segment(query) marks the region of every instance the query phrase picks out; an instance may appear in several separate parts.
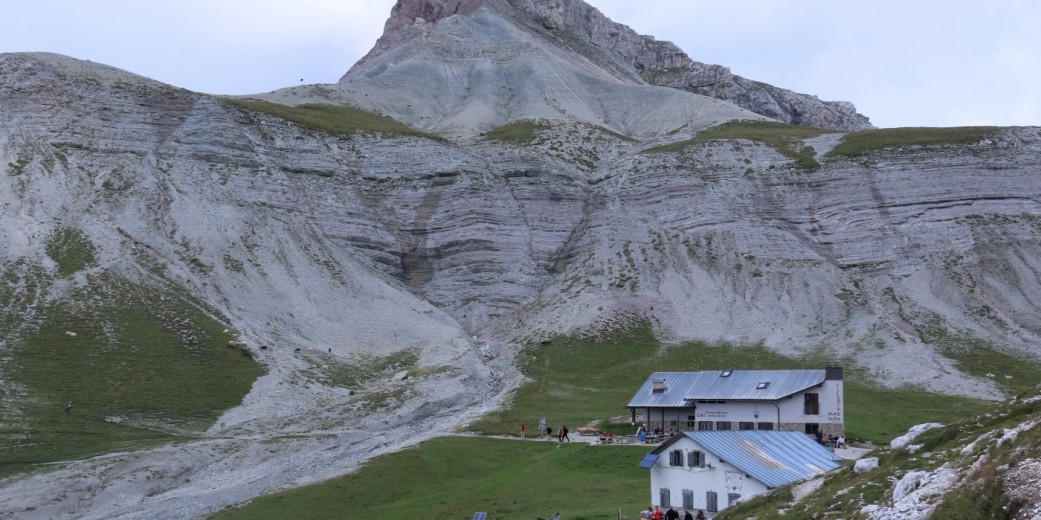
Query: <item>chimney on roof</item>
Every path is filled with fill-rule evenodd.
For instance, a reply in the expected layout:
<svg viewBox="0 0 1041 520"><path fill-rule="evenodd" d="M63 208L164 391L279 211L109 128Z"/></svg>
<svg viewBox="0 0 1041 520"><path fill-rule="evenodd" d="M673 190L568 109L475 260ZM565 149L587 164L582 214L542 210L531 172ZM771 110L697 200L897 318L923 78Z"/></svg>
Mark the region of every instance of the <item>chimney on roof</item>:
<svg viewBox="0 0 1041 520"><path fill-rule="evenodd" d="M826 366L826 380L832 380L843 381L843 367L839 366Z"/></svg>
<svg viewBox="0 0 1041 520"><path fill-rule="evenodd" d="M667 387L665 384L665 379L663 378L653 379L652 386L652 393L661 393L666 391Z"/></svg>

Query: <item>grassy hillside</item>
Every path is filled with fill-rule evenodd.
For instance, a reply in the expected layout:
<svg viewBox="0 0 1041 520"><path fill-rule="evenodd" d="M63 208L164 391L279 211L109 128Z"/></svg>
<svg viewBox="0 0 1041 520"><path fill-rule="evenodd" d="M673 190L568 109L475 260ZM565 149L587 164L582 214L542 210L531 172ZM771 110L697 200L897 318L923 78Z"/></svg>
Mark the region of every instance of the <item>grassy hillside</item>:
<svg viewBox="0 0 1041 520"><path fill-rule="evenodd" d="M311 520L354 518L421 518L425 520L470 519L476 511L488 512L491 519L513 518L522 519L549 518L555 511L568 520L617 519L618 508L631 517L647 500L646 471L635 466L647 449L636 446L600 446L532 441L528 442L483 438L447 437L423 443L419 447L375 459L358 472L329 482L296 489L257 499L245 508L226 511L211 517L215 520L307 518Z"/></svg>
<svg viewBox="0 0 1041 520"><path fill-rule="evenodd" d="M990 136L999 131L1000 127L942 127L938 128L922 127L908 127L860 131L846 134L837 146L826 155L831 156L855 157L876 150L905 146L918 146L948 144L967 144L977 142Z"/></svg>
<svg viewBox="0 0 1041 520"><path fill-rule="evenodd" d="M223 512L216 519L288 518L306 511L309 518L381 517L470 518L474 511L487 511L493 519L549 517L556 510L569 519L616 519L618 507L627 518L633 518L649 497L647 473L636 466L648 447L558 445L552 442L524 442L477 437L453 437L428 442L407 451L375 459L357 473L332 481L261 498L242 508ZM600 428L621 433L632 433L625 404L648 375L654 370L703 370L730 367L753 369L818 368L830 362L844 362L819 352L804 359L789 359L760 347L715 346L697 343L665 347L658 342L647 324L598 340L566 337L526 349L517 361L524 373L534 380L516 391L510 407L470 424L469 429L485 434L519 435L520 424L526 424L530 436L535 436L539 417L545 417L553 428L565 423L571 430L595 420L604 421ZM870 380L847 362L846 393L847 434L852 439L887 442L916 424L964 418L993 408L995 403L933 394L914 388L888 389L872 386ZM790 499L790 491L783 489L765 502L759 513ZM880 496L883 490L866 483L865 497ZM1036 365L1025 369L1041 375Z"/></svg>
<svg viewBox="0 0 1041 520"><path fill-rule="evenodd" d="M533 425L543 416L554 427L562 423L572 428L597 420L608 422L611 417L628 416L626 404L636 390L653 371L711 370L732 367L740 369L778 369L821 368L830 363L846 365L845 395L846 399L847 437L883 443L905 432L909 427L923 422L944 421L952 415L966 417L983 410L989 403L976 400L928 393L915 388L887 389L878 387L847 360L831 358L821 352L804 359L787 358L759 346L738 347L726 345L718 346L696 343L665 347L659 343L648 326L644 325L599 341L557 337L551 344L528 348L517 361L524 374L535 380L516 391L511 408L490 415L470 426L476 431L493 434L516 434L520 424ZM624 422L607 427L617 433L633 433L627 417ZM1041 375L1037 366L1032 367L1032 374Z"/></svg>
<svg viewBox="0 0 1041 520"><path fill-rule="evenodd" d="M209 427L223 411L238 404L264 369L259 363L226 346L230 337L221 331L225 328L187 295L168 285L146 285L107 271L92 271L79 282L56 282L43 270L21 261L4 269L0 303L5 319L0 320L0 336L5 348L0 370L4 383L0 388L0 408L5 418L0 424L0 476L30 470L43 464L177 439ZM53 241L59 276L68 276L93 261L87 254L66 249L82 241L63 231ZM70 400L73 408L66 414L65 407Z"/></svg>
<svg viewBox="0 0 1041 520"><path fill-rule="evenodd" d="M802 168L816 168L820 166L815 157L816 151L811 147L805 146L801 141L827 133L836 133L836 131L775 122L755 121L732 121L698 132L696 136L690 139L648 149L645 153L678 152L689 146L715 141L743 139L761 142L774 148L783 155L792 159Z"/></svg>
<svg viewBox="0 0 1041 520"><path fill-rule="evenodd" d="M310 129L333 134L349 135L359 131L367 131L390 135L413 136L441 140L440 136L414 129L391 118L351 107L325 104L306 104L295 106L283 105L259 100L235 98L221 98L226 103L247 110L267 114L296 123Z"/></svg>
<svg viewBox="0 0 1041 520"><path fill-rule="evenodd" d="M548 122L532 120L519 120L483 133L484 138L519 144L526 144L531 142L535 139L538 132L551 129L552 127Z"/></svg>
<svg viewBox="0 0 1041 520"><path fill-rule="evenodd" d="M854 473L850 464L825 478L820 489L794 505L790 485L725 511L715 518L719 520L754 518L762 520L796 518L868 518L859 511L867 504L891 504L895 481L913 471L933 472L943 467L960 475L961 483L930 498L930 502L937 507L930 518L954 520L1022 518L1016 515L1026 506L1024 497L1010 493L1009 470L1041 456L1041 428L1036 427L1041 420L1041 397L996 404L982 415L954 422L944 427L927 431L913 442L922 446L915 451L882 449L872 455L879 456L879 468L862 474ZM1037 501L1036 483L1023 482L1027 495ZM1035 425L1017 432L1022 424Z"/></svg>

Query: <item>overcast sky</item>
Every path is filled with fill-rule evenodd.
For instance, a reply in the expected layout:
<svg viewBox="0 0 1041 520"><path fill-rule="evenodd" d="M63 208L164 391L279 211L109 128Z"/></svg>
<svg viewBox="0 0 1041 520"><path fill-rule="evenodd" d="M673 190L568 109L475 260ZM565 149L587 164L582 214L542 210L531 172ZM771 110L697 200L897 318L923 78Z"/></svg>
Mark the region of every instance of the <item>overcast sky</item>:
<svg viewBox="0 0 1041 520"><path fill-rule="evenodd" d="M737 3L714 0L586 0L615 21L630 26L639 33L674 42L696 61L725 65L736 74L825 99L851 101L878 126L1041 125L1041 1L1023 0L746 0ZM291 85L336 82L375 42L395 0L1 0L4 24L0 34L0 52L49 51L107 64L191 90L220 94L259 93Z"/></svg>

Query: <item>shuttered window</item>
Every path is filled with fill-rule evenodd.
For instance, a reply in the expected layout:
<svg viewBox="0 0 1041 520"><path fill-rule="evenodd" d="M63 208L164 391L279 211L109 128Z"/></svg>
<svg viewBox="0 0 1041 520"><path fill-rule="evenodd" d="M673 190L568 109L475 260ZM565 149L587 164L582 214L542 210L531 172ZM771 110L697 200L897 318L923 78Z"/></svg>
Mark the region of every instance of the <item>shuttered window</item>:
<svg viewBox="0 0 1041 520"><path fill-rule="evenodd" d="M685 489L684 488L683 492L683 508L689 510L694 509L694 495L693 490Z"/></svg>
<svg viewBox="0 0 1041 520"><path fill-rule="evenodd" d="M717 493L714 491L708 491L706 494L706 511L715 513L719 511L718 506Z"/></svg>
<svg viewBox="0 0 1041 520"><path fill-rule="evenodd" d="M688 454L688 467L705 467L705 458L703 452L697 451L689 451Z"/></svg>
<svg viewBox="0 0 1041 520"><path fill-rule="evenodd" d="M683 467L683 454L682 450L671 450L670 453L670 466L679 467Z"/></svg>
<svg viewBox="0 0 1041 520"><path fill-rule="evenodd" d="M671 496L669 488L661 488L660 491L660 507L666 508L671 506Z"/></svg>

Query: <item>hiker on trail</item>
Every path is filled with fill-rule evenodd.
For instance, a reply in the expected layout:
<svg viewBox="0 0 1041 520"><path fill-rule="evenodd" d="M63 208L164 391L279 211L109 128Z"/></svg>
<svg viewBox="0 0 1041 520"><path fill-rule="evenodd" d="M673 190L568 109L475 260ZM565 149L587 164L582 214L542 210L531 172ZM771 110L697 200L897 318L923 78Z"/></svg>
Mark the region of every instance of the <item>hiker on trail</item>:
<svg viewBox="0 0 1041 520"><path fill-rule="evenodd" d="M524 424L522 424L520 429L521 435L522 440L525 439L526 433L526 429Z"/></svg>
<svg viewBox="0 0 1041 520"><path fill-rule="evenodd" d="M669 508L665 515L665 520L679 520L679 514L673 507L669 507Z"/></svg>
<svg viewBox="0 0 1041 520"><path fill-rule="evenodd" d="M552 431L551 427L547 427L546 430L546 434L547 438L551 437L552 435Z"/></svg>
<svg viewBox="0 0 1041 520"><path fill-rule="evenodd" d="M71 413L72 406L72 402L71 400L66 403L64 411L66 415Z"/></svg>
<svg viewBox="0 0 1041 520"><path fill-rule="evenodd" d="M683 518L685 519L683 520L694 520L694 518L690 511L688 510L686 510Z"/></svg>
<svg viewBox="0 0 1041 520"><path fill-rule="evenodd" d="M823 444L823 436L821 431L817 429L814 433L816 441L820 444Z"/></svg>
<svg viewBox="0 0 1041 520"><path fill-rule="evenodd" d="M651 519L653 514L653 506L649 506L645 512L644 510L641 514L641 518L646 519Z"/></svg>
<svg viewBox="0 0 1041 520"><path fill-rule="evenodd" d="M567 427L566 426L562 426L562 440L566 440L566 441L570 442L570 439L568 435L569 431Z"/></svg>
<svg viewBox="0 0 1041 520"><path fill-rule="evenodd" d="M699 510L695 520L706 520L706 518L703 510Z"/></svg>
<svg viewBox="0 0 1041 520"><path fill-rule="evenodd" d="M661 507L656 506L654 511L652 514L652 520L664 520L663 518L663 514L660 508Z"/></svg>

